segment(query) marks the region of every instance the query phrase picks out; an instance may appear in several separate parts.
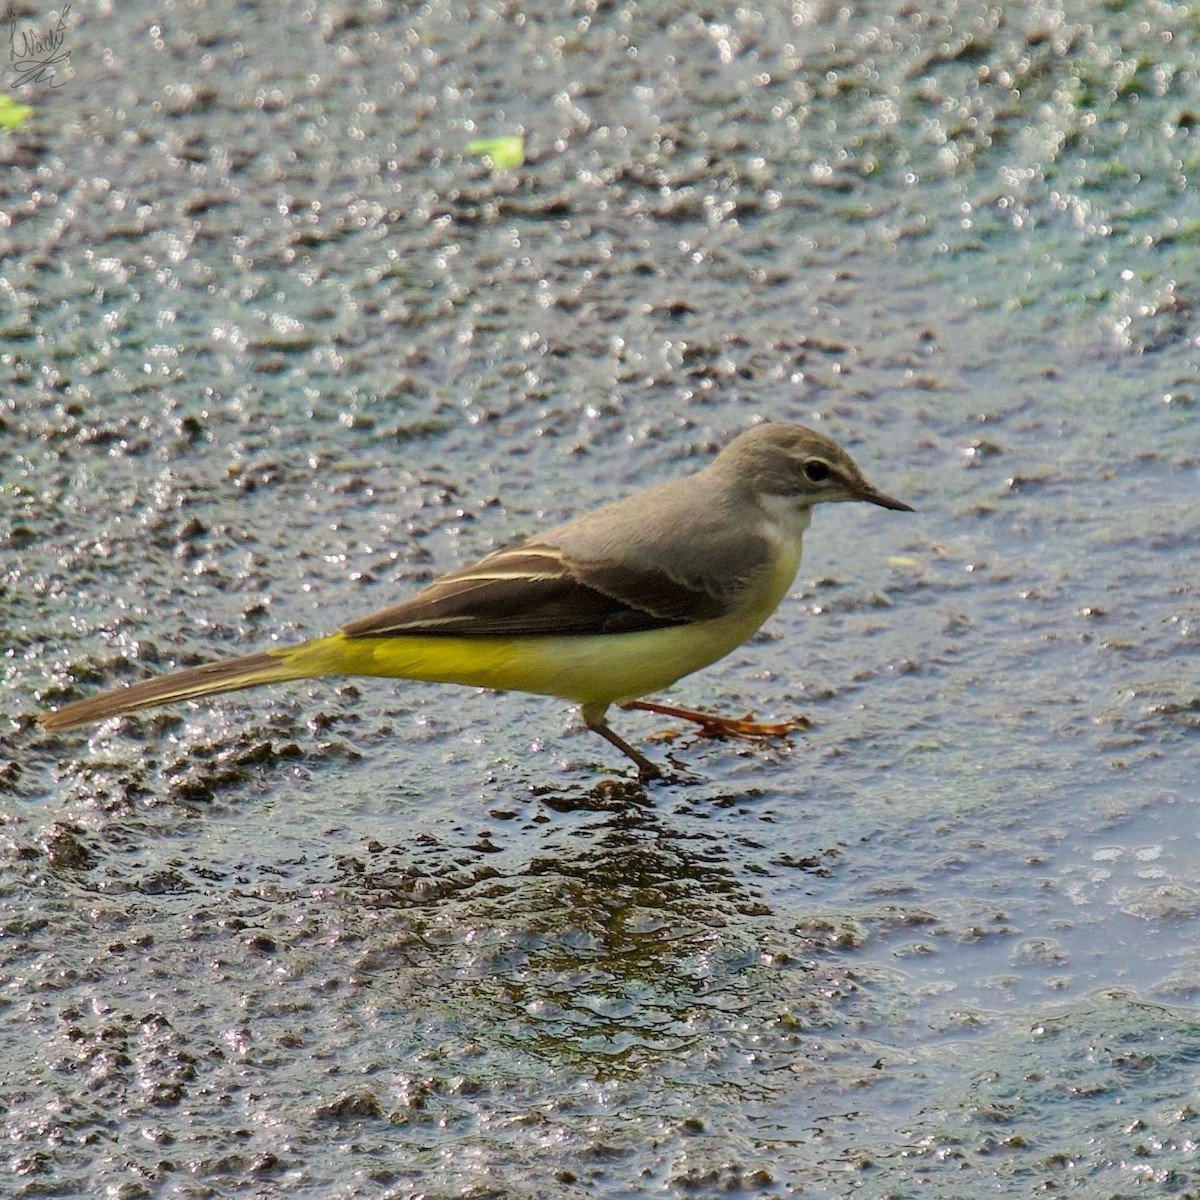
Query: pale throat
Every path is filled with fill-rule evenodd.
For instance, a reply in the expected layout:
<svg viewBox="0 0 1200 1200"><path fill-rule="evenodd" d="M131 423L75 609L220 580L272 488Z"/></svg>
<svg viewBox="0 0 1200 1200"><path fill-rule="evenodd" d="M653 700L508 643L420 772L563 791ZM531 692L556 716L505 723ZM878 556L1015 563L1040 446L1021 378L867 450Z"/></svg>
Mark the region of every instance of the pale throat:
<svg viewBox="0 0 1200 1200"><path fill-rule="evenodd" d="M794 496L763 494L758 499L766 518L761 525L762 532L771 543L795 553L798 557L803 535L811 523L812 507L808 499Z"/></svg>

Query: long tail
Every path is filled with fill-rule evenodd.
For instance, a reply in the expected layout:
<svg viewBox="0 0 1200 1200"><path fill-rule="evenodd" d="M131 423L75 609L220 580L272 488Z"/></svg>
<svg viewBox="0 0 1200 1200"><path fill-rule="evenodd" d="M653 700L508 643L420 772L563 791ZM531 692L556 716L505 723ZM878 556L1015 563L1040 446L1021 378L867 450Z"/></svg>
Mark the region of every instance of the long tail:
<svg viewBox="0 0 1200 1200"><path fill-rule="evenodd" d="M115 689L87 699L70 703L38 717L39 724L46 730L61 730L177 701L239 690L265 684L303 678L315 674L311 661L301 664L292 657L299 646L273 651L261 652L229 660L201 665Z"/></svg>

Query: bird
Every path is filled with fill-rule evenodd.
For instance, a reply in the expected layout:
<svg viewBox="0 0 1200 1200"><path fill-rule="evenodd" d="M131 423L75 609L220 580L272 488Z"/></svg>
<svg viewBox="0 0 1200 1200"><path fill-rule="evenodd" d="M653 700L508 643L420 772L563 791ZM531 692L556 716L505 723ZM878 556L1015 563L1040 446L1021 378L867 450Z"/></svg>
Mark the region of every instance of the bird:
<svg viewBox="0 0 1200 1200"><path fill-rule="evenodd" d="M874 488L844 448L820 431L783 421L753 424L694 474L662 482L488 554L473 564L443 575L395 605L348 623L329 635L172 672L60 706L37 717L44 730L57 731L163 705L269 684L323 676L378 676L556 696L577 706L584 724L632 761L642 784L663 776L663 769L610 727L609 708L640 709L696 723L705 735L769 739L804 725L758 723L644 699L718 660L750 638L779 605L794 581L813 507L826 502L865 501L886 509L911 512L913 507Z"/></svg>

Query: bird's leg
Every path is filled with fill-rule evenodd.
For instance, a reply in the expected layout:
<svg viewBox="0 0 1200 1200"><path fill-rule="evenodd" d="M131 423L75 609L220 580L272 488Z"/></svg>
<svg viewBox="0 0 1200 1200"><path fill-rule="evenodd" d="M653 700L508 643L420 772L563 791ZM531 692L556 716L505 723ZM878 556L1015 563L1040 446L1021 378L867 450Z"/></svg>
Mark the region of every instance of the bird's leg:
<svg viewBox="0 0 1200 1200"><path fill-rule="evenodd" d="M662 769L619 736L607 723L604 718L608 706L584 705L581 709L581 715L587 728L597 733L637 764L639 781L644 782L664 776Z"/></svg>
<svg viewBox="0 0 1200 1200"><path fill-rule="evenodd" d="M699 726L700 735L706 737L722 737L731 736L749 739L764 739L784 736L791 732L810 728L810 723L804 716L780 723L760 723L749 720L750 714L743 718L730 718L680 707L641 700L635 700L622 705L623 710L638 709L693 722Z"/></svg>

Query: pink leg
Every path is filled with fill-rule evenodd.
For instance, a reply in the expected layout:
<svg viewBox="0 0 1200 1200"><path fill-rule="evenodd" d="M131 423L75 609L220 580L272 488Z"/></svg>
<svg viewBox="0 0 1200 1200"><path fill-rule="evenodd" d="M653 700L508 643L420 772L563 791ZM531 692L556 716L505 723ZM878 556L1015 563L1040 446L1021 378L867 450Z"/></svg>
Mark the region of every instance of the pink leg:
<svg viewBox="0 0 1200 1200"><path fill-rule="evenodd" d="M780 723L760 723L749 720L750 713L744 718L729 718L680 707L641 700L635 700L622 705L623 710L637 709L696 723L702 737L739 737L751 740L781 737L791 732L810 728L810 723L804 716Z"/></svg>

